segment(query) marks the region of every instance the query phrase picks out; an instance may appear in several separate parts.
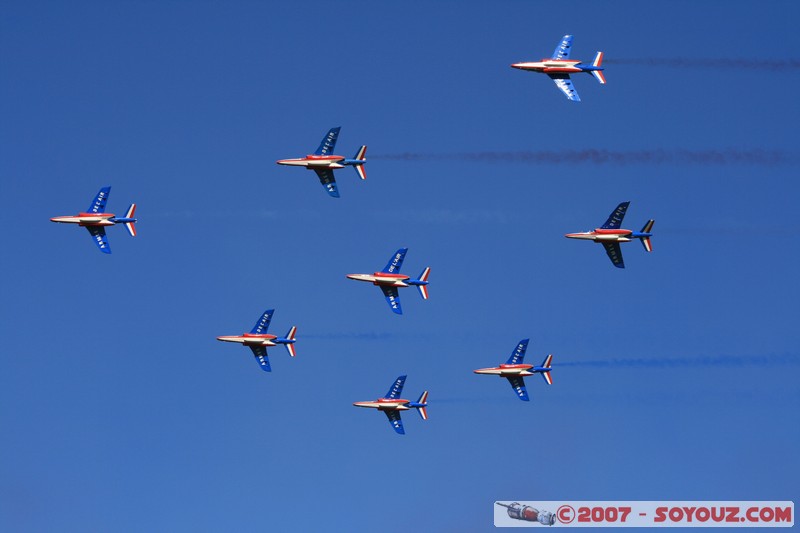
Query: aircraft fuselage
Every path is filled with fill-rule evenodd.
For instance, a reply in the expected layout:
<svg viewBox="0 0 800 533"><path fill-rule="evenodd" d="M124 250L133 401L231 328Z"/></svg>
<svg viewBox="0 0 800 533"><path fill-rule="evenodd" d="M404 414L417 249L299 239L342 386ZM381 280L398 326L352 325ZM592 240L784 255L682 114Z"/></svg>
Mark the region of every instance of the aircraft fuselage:
<svg viewBox="0 0 800 533"><path fill-rule="evenodd" d="M381 272L376 272L373 274L348 274L347 278L359 281L370 282L377 286L385 286L408 287L409 283L404 283L411 277L401 274L393 274Z"/></svg>
<svg viewBox="0 0 800 533"><path fill-rule="evenodd" d="M511 67L522 70L547 73L575 73L585 71L585 69L577 66L582 62L579 60L559 60L546 58L536 62L523 62L512 64Z"/></svg>
<svg viewBox="0 0 800 533"><path fill-rule="evenodd" d="M522 376L528 376L534 374L528 370L534 368L533 365L523 364L510 365L508 364L502 364L497 367L486 368L474 370L474 373L479 374L497 375L501 377Z"/></svg>
<svg viewBox="0 0 800 533"><path fill-rule="evenodd" d="M63 216L53 217L50 219L52 222L78 224L81 226L112 226L116 223L114 219L115 215L112 213L80 213L73 216Z"/></svg>
<svg viewBox="0 0 800 533"><path fill-rule="evenodd" d="M587 240L591 240L595 242L629 242L636 237L631 230L619 229L603 229L599 228L592 231L566 234L565 237L569 238Z"/></svg>
<svg viewBox="0 0 800 533"><path fill-rule="evenodd" d="M217 337L217 340L225 342L230 342L237 343L249 346L274 346L278 345L273 341L278 337L270 334L259 334L245 333L238 336L223 336Z"/></svg>
<svg viewBox="0 0 800 533"><path fill-rule="evenodd" d="M300 166L305 167L308 169L337 169L344 168L345 165L340 164L347 158L337 155L325 156L309 155L303 158L297 158L278 160L276 164L291 166Z"/></svg>
<svg viewBox="0 0 800 533"><path fill-rule="evenodd" d="M391 410L395 411L410 410L409 404L411 400L401 399L379 398L373 401L355 402L352 405L359 407L374 408L383 411Z"/></svg>

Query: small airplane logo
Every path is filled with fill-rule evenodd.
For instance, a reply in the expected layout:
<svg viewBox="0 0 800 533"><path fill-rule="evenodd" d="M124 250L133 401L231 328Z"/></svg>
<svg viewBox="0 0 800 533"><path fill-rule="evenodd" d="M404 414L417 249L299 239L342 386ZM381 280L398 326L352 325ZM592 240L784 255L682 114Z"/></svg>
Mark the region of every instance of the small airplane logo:
<svg viewBox="0 0 800 533"><path fill-rule="evenodd" d="M515 63L510 66L522 70L546 73L570 101L580 101L580 98L571 81L570 74L584 72L592 74L602 85L606 83L602 68L603 52L597 52L596 56L591 65L584 64L579 60L569 60L573 39L573 35L565 35L555 50L551 58L545 58L538 62L527 62Z"/></svg>
<svg viewBox="0 0 800 533"><path fill-rule="evenodd" d="M104 213L111 187L107 186L100 189L91 204L87 212L83 212L73 216L61 216L50 218L52 222L77 224L82 227L86 227L100 251L107 254L111 253L110 246L107 239L105 227L120 223L124 225L131 236L136 236L135 220L134 215L137 204L131 204L124 217L117 217L112 213Z"/></svg>
<svg viewBox="0 0 800 533"><path fill-rule="evenodd" d="M285 337L279 337L267 333L274 312L274 308L264 312L250 332L235 336L221 336L216 339L220 341L243 344L251 349L261 368L266 372L270 372L271 370L267 354L267 348L281 344L285 346L291 357L295 357L296 354L294 344L296 341L295 337L297 328L292 326Z"/></svg>
<svg viewBox="0 0 800 533"><path fill-rule="evenodd" d="M630 202L623 202L618 205L603 225L593 231L567 234L564 237L576 239L591 240L597 243L602 243L610 260L617 268L624 268L624 262L619 243L630 241L639 238L647 252L652 252L652 245L650 240L652 236L652 228L655 220L648 220L640 232L620 228L622 222Z"/></svg>
<svg viewBox="0 0 800 533"><path fill-rule="evenodd" d="M381 288L392 311L397 314L402 314L398 290L401 287L416 286L423 299L428 299L428 279L430 272L430 267L425 268L417 279L411 279L406 275L400 274L401 267L408 248L400 248L392 257L382 271L371 274L348 274L347 278L359 281L370 282Z"/></svg>
<svg viewBox="0 0 800 533"><path fill-rule="evenodd" d="M428 391L424 391L420 396L417 402L413 402L399 397L401 393L407 376L403 375L398 377L389 390L386 396L372 401L354 402L353 405L359 407L374 408L384 412L386 414L391 425L398 434L405 434L401 418L401 410L417 409L423 420L427 420L427 403Z"/></svg>
<svg viewBox="0 0 800 533"><path fill-rule="evenodd" d="M337 155L332 155L341 127L335 127L330 130L323 139L319 147L313 154L300 158L278 160L276 164L292 166L301 166L309 170L314 170L318 176L321 183L329 195L336 198L340 197L337 187L333 170L352 165L362 180L366 180L366 173L364 167L366 160L365 153L368 146L361 146L354 157L350 159Z"/></svg>
<svg viewBox="0 0 800 533"><path fill-rule="evenodd" d="M524 381L524 376L528 376L539 373L548 385L552 385L551 367L552 363L552 355L548 355L544 360L540 366L536 366L522 363L529 343L529 339L522 339L514 350L507 362L496 367L486 368L474 370L474 373L481 374L496 375L507 379L519 398L524 401L529 401L529 398Z"/></svg>

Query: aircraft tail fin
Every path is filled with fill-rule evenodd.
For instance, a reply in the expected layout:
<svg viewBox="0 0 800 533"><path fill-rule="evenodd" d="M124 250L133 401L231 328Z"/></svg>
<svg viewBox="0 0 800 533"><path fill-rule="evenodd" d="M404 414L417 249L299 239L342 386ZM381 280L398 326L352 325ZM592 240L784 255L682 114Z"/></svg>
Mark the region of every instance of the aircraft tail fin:
<svg viewBox="0 0 800 533"><path fill-rule="evenodd" d="M136 237L136 231L135 224L136 220L134 217L136 206L135 202L129 206L129 207L125 215L125 219L130 219L130 221L124 223L124 225L127 230L132 237Z"/></svg>
<svg viewBox="0 0 800 533"><path fill-rule="evenodd" d="M428 391L424 391L421 395L416 403L417 405L416 407L420 415L423 420L428 420L427 409L426 411L427 405Z"/></svg>
<svg viewBox="0 0 800 533"><path fill-rule="evenodd" d="M417 279L413 283L418 289L422 298L427 300L429 296L427 287L429 274L430 274L430 267L426 267Z"/></svg>
<svg viewBox="0 0 800 533"><path fill-rule="evenodd" d="M542 367L546 369L552 369L552 353L543 360ZM545 381L548 385L552 385L553 381L552 380L551 371L546 372L542 372L542 376Z"/></svg>
<svg viewBox="0 0 800 533"><path fill-rule="evenodd" d="M647 252L652 252L651 236L647 236L643 237L639 237L644 247ZM647 233L647 234L651 233L652 228L654 224L654 219L650 219L644 226L641 231L643 233Z"/></svg>
<svg viewBox="0 0 800 533"><path fill-rule="evenodd" d="M354 167L359 176L361 180L365 180L367 176L365 170L364 165L366 161L366 157L365 157L367 146L365 145L360 147L354 158L356 160L362 161L362 163L358 163L354 165Z"/></svg>
<svg viewBox="0 0 800 533"><path fill-rule="evenodd" d="M288 352L291 357L296 357L296 350L294 346L295 337L297 328L293 325L287 334L286 333L285 341L292 341L290 342L285 342L285 346Z"/></svg>
<svg viewBox="0 0 800 533"><path fill-rule="evenodd" d="M592 70L591 73L601 84L606 84L606 80L602 70ZM593 67L602 68L603 52L598 51L594 60L592 64Z"/></svg>

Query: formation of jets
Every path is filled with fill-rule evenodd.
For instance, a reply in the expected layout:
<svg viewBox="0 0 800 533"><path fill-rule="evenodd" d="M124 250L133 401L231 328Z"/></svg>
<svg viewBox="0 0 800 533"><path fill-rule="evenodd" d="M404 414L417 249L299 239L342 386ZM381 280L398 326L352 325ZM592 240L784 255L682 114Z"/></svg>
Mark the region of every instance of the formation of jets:
<svg viewBox="0 0 800 533"><path fill-rule="evenodd" d="M314 171L330 197L340 197L333 171L349 166L353 167L361 180L365 180L366 146L361 146L352 159L333 154L341 127L329 129L315 153L299 158L277 160L278 165L298 166ZM512 63L513 68L547 74L571 101L581 101L569 76L574 73L590 73L602 84L606 84L602 65L603 53L599 51L590 65L570 58L573 37L565 34L552 56L537 62ZM86 228L102 253L111 254L105 230L108 226L123 224L132 237L136 235L135 204L131 204L124 216L118 217L105 211L111 187L102 187L87 210L72 216L51 217L52 222L77 224ZM602 244L615 267L625 268L619 244L639 238L647 252L652 251L651 240L654 221L650 219L639 232L620 228L630 202L620 203L602 226L592 231L566 234L568 238L589 240ZM430 267L426 267L416 279L400 273L408 248L399 248L382 270L371 274L347 274L349 279L371 283L381 289L393 313L402 314L398 289L415 286L423 299L428 299ZM270 308L264 312L249 333L217 337L218 341L242 344L250 349L262 370L272 372L266 349L282 344L294 358L297 327L292 326L283 338L267 333L275 310ZM540 374L548 385L552 384L552 355L548 355L540 366L525 364L524 359L530 339L521 339L507 362L498 366L474 370L475 374L492 375L507 379L518 397L524 401L530 401L524 380L525 376ZM400 434L405 434L400 412L415 408L423 419L427 420L428 391L424 391L416 402L401 398L406 375L398 377L385 396L372 401L355 402L353 406L377 409L385 413L393 429Z"/></svg>
<svg viewBox="0 0 800 533"><path fill-rule="evenodd" d="M536 62L526 62L514 63L510 67L528 71L545 73L553 80L556 85L566 96L570 101L581 101L579 96L573 85L570 74L585 72L592 75L602 84L606 83L602 65L603 53L598 51L591 64L585 64L581 61L570 59L573 37L572 35L565 35L557 46L552 56Z"/></svg>

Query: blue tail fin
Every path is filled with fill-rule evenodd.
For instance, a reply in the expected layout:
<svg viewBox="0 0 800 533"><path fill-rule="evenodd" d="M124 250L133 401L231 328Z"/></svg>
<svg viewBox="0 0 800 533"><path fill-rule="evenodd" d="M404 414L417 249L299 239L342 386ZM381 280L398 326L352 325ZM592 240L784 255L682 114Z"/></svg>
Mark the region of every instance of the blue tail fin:
<svg viewBox="0 0 800 533"><path fill-rule="evenodd" d="M397 250L386 266L381 272L386 273L390 273L395 274L399 273L405 256L409 248L402 248Z"/></svg>

